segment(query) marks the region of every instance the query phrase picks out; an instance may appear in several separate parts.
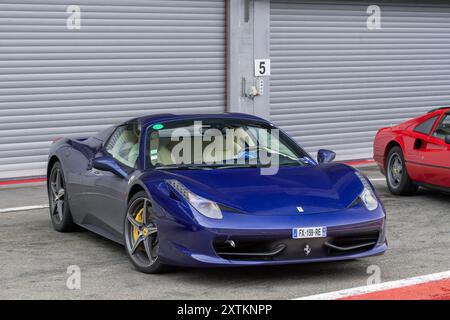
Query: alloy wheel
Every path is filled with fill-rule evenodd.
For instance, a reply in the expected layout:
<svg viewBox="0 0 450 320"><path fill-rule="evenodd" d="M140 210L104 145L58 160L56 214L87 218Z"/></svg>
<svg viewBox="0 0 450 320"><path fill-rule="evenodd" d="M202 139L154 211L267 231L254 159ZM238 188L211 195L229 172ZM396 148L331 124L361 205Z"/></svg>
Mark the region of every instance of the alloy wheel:
<svg viewBox="0 0 450 320"><path fill-rule="evenodd" d="M153 265L158 258L158 232L152 208L149 200L145 198L137 198L130 206L128 210L125 225L125 236L127 249L132 259L139 265L143 267L147 267Z"/></svg>
<svg viewBox="0 0 450 320"><path fill-rule="evenodd" d="M65 193L65 188L64 179L60 167L55 167L51 174L49 184L51 199L51 210L52 216L56 223L61 223L64 217L65 197L66 191Z"/></svg>
<svg viewBox="0 0 450 320"><path fill-rule="evenodd" d="M395 188L399 186L401 183L403 175L403 162L401 158L398 154L394 153L391 157L389 161L388 172L389 181L391 185Z"/></svg>

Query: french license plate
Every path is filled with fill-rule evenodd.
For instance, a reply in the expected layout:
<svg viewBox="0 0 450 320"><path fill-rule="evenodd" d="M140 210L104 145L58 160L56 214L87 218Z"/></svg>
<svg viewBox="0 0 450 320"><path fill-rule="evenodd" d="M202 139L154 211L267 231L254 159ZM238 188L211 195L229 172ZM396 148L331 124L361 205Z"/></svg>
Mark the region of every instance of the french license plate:
<svg viewBox="0 0 450 320"><path fill-rule="evenodd" d="M309 227L307 228L293 228L292 233L292 238L295 239L299 239L318 238L322 238L327 236L327 228L325 227Z"/></svg>

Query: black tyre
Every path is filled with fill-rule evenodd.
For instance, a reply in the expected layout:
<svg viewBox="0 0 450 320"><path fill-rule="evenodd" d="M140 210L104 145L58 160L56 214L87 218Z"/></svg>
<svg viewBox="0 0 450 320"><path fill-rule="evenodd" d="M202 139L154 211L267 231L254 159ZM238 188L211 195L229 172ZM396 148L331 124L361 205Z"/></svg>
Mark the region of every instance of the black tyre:
<svg viewBox="0 0 450 320"><path fill-rule="evenodd" d="M48 191L50 214L51 219L54 229L60 232L68 232L76 230L77 227L73 221L69 206L67 189L66 188L66 184L62 168L59 162L56 162L53 166L48 177Z"/></svg>
<svg viewBox="0 0 450 320"><path fill-rule="evenodd" d="M401 147L396 146L391 148L388 154L386 161L386 174L387 184L389 189L392 194L397 195L412 195L417 192L418 186L413 183L409 176L406 168L404 156Z"/></svg>
<svg viewBox="0 0 450 320"><path fill-rule="evenodd" d="M135 268L141 272L154 274L164 272L168 270L168 266L161 262L158 255L159 243L158 230L154 213L152 209L151 203L146 193L142 191L133 196L129 203L125 219L124 226L125 248L128 255Z"/></svg>

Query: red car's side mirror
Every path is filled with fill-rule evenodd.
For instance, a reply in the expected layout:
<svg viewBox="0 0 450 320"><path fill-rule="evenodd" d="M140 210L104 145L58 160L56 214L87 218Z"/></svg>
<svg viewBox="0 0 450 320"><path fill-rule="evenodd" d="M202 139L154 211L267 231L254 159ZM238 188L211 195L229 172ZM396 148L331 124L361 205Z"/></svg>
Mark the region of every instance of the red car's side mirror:
<svg viewBox="0 0 450 320"><path fill-rule="evenodd" d="M445 142L448 144L450 144L450 135L446 135L445 138Z"/></svg>

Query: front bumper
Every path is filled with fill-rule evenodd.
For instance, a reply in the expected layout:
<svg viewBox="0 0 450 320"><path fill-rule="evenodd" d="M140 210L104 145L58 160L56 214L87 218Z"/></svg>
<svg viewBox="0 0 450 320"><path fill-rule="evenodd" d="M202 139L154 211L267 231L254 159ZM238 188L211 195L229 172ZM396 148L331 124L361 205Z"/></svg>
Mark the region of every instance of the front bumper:
<svg viewBox="0 0 450 320"><path fill-rule="evenodd" d="M384 253L387 248L387 242L385 238L385 214L381 205L374 213L361 208L348 209L343 212L339 212L290 216L256 216L240 214L225 214L223 220L214 220L199 216L197 224L189 224L177 222L173 220L162 220L158 228L162 231L160 235L160 248L159 255L162 261L168 264L192 267L246 266L255 265L277 265L346 260L361 258ZM292 229L298 227L318 227L327 226L327 237L310 239L292 239Z"/></svg>

